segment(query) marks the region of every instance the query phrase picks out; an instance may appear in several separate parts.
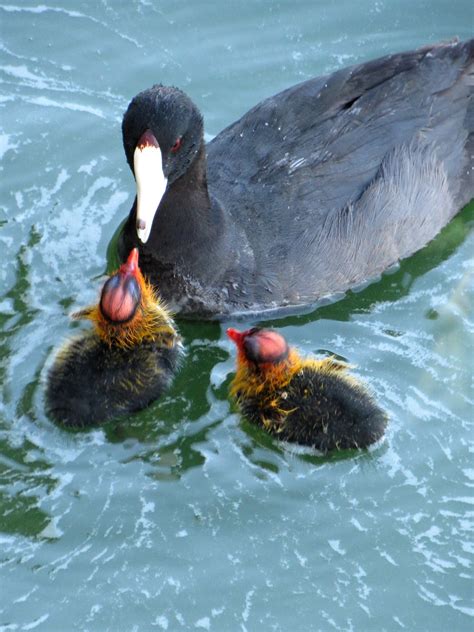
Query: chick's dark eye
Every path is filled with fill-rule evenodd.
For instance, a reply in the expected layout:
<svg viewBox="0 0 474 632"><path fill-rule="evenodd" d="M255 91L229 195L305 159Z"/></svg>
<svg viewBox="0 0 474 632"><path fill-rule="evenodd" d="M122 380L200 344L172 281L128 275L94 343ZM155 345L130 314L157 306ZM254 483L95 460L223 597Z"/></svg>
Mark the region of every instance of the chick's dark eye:
<svg viewBox="0 0 474 632"><path fill-rule="evenodd" d="M175 153L176 152L179 150L182 141L180 137L178 137L171 148L171 152Z"/></svg>

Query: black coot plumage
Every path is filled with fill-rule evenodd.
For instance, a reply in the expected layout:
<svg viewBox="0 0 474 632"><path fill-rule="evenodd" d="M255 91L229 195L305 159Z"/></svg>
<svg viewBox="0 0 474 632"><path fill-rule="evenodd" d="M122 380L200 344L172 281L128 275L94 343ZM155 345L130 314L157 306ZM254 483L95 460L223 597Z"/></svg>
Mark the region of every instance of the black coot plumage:
<svg viewBox="0 0 474 632"><path fill-rule="evenodd" d="M157 85L135 96L123 119L123 139L127 159L137 181L137 196L119 241L119 254L123 260L133 246L139 247L142 268L174 310L190 316L211 318L247 311L260 311L311 304L321 297L339 293L375 277L397 261L423 247L474 195L472 167L474 116L473 93L474 40L428 46L415 51L395 54L301 83L259 103L235 123L224 130L205 147L202 117L193 102L179 89Z"/></svg>
<svg viewBox="0 0 474 632"><path fill-rule="evenodd" d="M169 387L178 368L183 349L180 338L170 315L153 288L143 277L138 266L138 250L133 249L126 262L104 285L99 304L82 310L72 316L92 321L94 328L67 342L58 352L48 373L45 397L47 412L54 421L67 427L88 427L143 409L159 397Z"/></svg>

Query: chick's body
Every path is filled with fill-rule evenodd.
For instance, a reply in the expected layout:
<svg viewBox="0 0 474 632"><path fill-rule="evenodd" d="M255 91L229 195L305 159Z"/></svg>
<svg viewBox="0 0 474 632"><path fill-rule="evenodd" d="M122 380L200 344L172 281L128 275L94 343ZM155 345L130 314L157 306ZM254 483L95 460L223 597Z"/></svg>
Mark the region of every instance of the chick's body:
<svg viewBox="0 0 474 632"><path fill-rule="evenodd" d="M128 261L104 286L99 305L79 311L74 317L91 320L95 329L83 333L60 349L49 372L46 390L46 405L48 413L55 421L65 426L82 427L94 425L144 408L159 397L170 385L178 367L183 350L180 339L172 320L153 289L143 278L138 267L138 251L132 251Z"/></svg>
<svg viewBox="0 0 474 632"><path fill-rule="evenodd" d="M179 363L181 352L177 345L170 348L157 347L154 342L146 341L132 348L110 347L91 332L72 341L58 353L54 366L50 373L46 397L49 403L49 413L54 419L67 426L83 427L97 424L104 421L143 409L163 394L169 387Z"/></svg>
<svg viewBox="0 0 474 632"><path fill-rule="evenodd" d="M265 343L254 350L245 347L245 337L239 350L237 372L231 387L231 393L244 417L281 440L313 447L325 453L337 449L365 448L383 436L387 423L387 417L364 387L348 373L348 366L331 359L315 360L301 358L295 349L288 349L286 355L276 361L259 361L261 350ZM258 338L265 330L239 334ZM276 332L268 332L283 339Z"/></svg>

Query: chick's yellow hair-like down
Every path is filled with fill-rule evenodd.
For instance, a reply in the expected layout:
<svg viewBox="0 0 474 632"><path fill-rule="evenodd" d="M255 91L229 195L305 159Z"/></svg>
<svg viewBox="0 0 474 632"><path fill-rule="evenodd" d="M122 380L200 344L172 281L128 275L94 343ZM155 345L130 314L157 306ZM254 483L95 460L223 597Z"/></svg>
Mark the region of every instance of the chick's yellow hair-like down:
<svg viewBox="0 0 474 632"><path fill-rule="evenodd" d="M95 331L102 341L108 345L123 348L131 348L142 343L147 340L152 341L159 341L168 347L172 347L178 335L170 313L154 288L143 276L139 270L136 277L140 287L141 296L139 305L132 318L128 321L120 323L115 323L107 319L103 314L99 304L85 308L73 314L73 318L90 320L93 324Z"/></svg>

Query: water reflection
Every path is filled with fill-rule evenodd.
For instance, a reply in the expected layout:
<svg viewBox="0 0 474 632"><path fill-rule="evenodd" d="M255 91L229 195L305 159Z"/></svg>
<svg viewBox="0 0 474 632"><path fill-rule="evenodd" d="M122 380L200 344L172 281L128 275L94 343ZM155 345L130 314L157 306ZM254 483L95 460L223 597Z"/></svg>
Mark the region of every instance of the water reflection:
<svg viewBox="0 0 474 632"><path fill-rule="evenodd" d="M13 445L7 438L8 425L3 419L0 423L0 504L2 510L0 514L0 531L9 534L20 534L26 537L38 536L45 528L50 521L50 517L39 505L40 499L51 492L55 488L56 480L51 474L51 467L44 459L43 455L38 452L38 447L26 438L18 445Z"/></svg>

